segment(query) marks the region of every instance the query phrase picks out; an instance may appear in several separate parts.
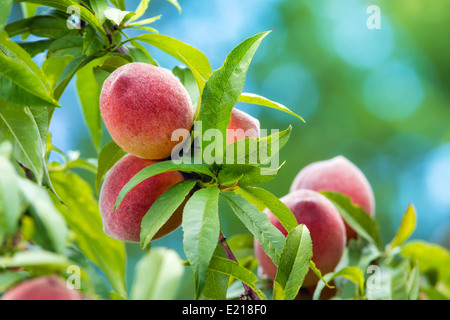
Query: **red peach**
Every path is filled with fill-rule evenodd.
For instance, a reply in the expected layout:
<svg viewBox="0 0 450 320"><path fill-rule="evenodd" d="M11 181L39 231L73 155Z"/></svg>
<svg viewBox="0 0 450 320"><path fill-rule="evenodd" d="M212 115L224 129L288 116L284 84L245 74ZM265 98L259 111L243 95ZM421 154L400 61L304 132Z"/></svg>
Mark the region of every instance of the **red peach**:
<svg viewBox="0 0 450 320"><path fill-rule="evenodd" d="M190 97L181 82L168 70L144 63L130 63L116 69L105 81L102 88L100 99L101 115L107 129L114 141L124 150L141 158L157 160L169 157L173 148L180 142L172 140L172 133L177 129L186 129L186 136L192 125L193 119L193 109Z"/></svg>
<svg viewBox="0 0 450 320"><path fill-rule="evenodd" d="M105 233L114 238L125 241L136 242L140 241L141 220L158 197L172 186L179 182L183 181L183 177L181 173L177 171L167 172L156 175L145 180L130 191L123 199L118 208L114 212L114 205L121 190L130 179L137 173L144 168L157 162L155 161L142 159L129 154L120 160L111 168L106 177L101 189L99 202L100 210L103 220L103 226ZM182 221L182 206L180 206L156 234L153 238L153 240L160 238L170 233L179 227Z"/></svg>
<svg viewBox="0 0 450 320"><path fill-rule="evenodd" d="M316 191L303 189L292 192L280 199L293 213L298 223L306 225L310 232L313 248L313 255L312 259L315 263L318 269L324 274L332 272L339 262L343 254L346 243L346 236L344 223L339 213L330 200ZM264 251L256 238L254 242L255 253L259 263L260 271L271 279L275 278L277 269L275 265ZM303 287L311 287L317 284L319 278L310 270L304 280ZM286 236L287 232L275 216L267 209L264 212L268 215L270 222Z"/></svg>
<svg viewBox="0 0 450 320"><path fill-rule="evenodd" d="M327 191L338 192L346 195L351 199L353 203L362 207L369 215L374 216L375 204L373 191L367 179L360 169L346 158L342 156L338 156L331 159L312 163L307 166L300 171L294 180L291 186L291 191L302 189L310 189L316 191ZM349 239L358 237L356 232L346 224L347 238Z"/></svg>
<svg viewBox="0 0 450 320"><path fill-rule="evenodd" d="M82 300L83 298L81 294L74 289L69 289L64 281L57 276L45 276L24 281L8 290L2 297L1 300Z"/></svg>
<svg viewBox="0 0 450 320"><path fill-rule="evenodd" d="M259 120L255 118L243 111L233 108L230 121L227 132L227 144L229 144L245 138L258 138L260 135L260 125Z"/></svg>

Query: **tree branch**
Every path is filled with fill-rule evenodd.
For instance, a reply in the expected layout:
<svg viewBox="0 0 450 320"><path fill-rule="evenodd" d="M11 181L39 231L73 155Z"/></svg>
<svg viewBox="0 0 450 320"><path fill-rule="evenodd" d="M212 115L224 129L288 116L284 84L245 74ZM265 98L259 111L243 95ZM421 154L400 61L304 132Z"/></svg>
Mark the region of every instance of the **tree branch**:
<svg viewBox="0 0 450 320"><path fill-rule="evenodd" d="M222 232L223 231L220 231L219 238L219 242L221 243L222 247L224 250L228 259L234 261L238 263L237 259L236 258L228 244L225 237ZM260 300L258 296L253 289L252 289L246 284L242 282L244 289L245 290L243 295L241 296L241 300Z"/></svg>

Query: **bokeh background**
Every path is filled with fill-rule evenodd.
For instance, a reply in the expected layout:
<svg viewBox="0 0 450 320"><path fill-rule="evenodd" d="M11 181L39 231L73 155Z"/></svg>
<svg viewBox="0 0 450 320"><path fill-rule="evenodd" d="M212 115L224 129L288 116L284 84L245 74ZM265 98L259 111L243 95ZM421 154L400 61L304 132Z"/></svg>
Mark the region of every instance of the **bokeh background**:
<svg viewBox="0 0 450 320"><path fill-rule="evenodd" d="M290 141L281 153L281 158L286 164L278 177L262 186L281 197L286 194L295 175L306 165L314 161L327 159L342 154L359 166L366 175L374 190L376 201L376 216L385 244L392 238L409 203L413 203L417 210L418 224L413 238L436 242L450 250L450 0L244 0L179 0L183 10L181 15L168 1L152 0L145 18L162 13L163 18L152 25L162 33L179 39L198 48L208 56L214 70L221 66L228 52L247 37L265 30L275 30L262 43L249 69L245 91L262 95L285 105L305 118L306 125L291 116L268 108L238 104L237 107L260 119L261 127L267 129L284 129L292 125L293 131ZM82 115L74 82L67 89L60 102L63 108L56 111L51 130L54 144L64 151L79 150L83 158L97 157ZM226 237L246 231L227 208L227 204L222 204L222 221ZM182 233L180 229L167 237L156 241L154 245L171 247L182 255ZM369 5L378 5L381 10L381 29L369 30L365 24L370 15L366 11ZM156 48L146 47L163 67L172 68L180 63ZM135 262L141 255L138 246L129 244L130 275ZM127 10L134 11L140 1L126 0ZM87 173L81 173L91 182L95 179ZM20 14L16 7L11 19ZM137 30L128 35L139 35ZM105 134L105 142L110 138Z"/></svg>

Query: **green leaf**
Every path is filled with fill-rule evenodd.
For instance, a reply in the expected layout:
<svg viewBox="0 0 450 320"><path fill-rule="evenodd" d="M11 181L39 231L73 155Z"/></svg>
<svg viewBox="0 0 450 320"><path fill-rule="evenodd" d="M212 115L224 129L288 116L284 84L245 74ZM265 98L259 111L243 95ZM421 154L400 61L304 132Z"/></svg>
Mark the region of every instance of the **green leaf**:
<svg viewBox="0 0 450 320"><path fill-rule="evenodd" d="M98 151L100 148L102 132L102 124L100 112L100 107L99 103L101 90L101 86L99 86L94 76L93 69L97 64L102 62L106 58L104 57L90 62L84 67L77 72L76 83L78 95L82 108L85 121L88 128L94 145Z"/></svg>
<svg viewBox="0 0 450 320"><path fill-rule="evenodd" d="M311 259L309 263L310 265L310 270L322 281L325 286L331 289L334 289L335 287L329 284L325 278L323 276L321 272L317 267L315 263L314 263Z"/></svg>
<svg viewBox="0 0 450 320"><path fill-rule="evenodd" d="M285 106L277 102L272 101L262 96L250 93L242 93L237 101L241 102L259 105L279 110L287 113L294 116L303 122L305 122L305 120L300 116L296 114L289 109Z"/></svg>
<svg viewBox="0 0 450 320"><path fill-rule="evenodd" d="M220 224L218 210L219 189L215 187L208 187L195 192L188 201L184 207L182 224L184 234L183 241L184 251L189 262L194 272L195 294L195 298L198 299L203 289L207 277L209 264L212 256L216 248L220 230Z"/></svg>
<svg viewBox="0 0 450 320"><path fill-rule="evenodd" d="M55 88L59 80L65 69L68 65L73 59L73 57L69 56L63 56L65 57L57 58L53 58L47 59L43 62L42 66L42 70L44 71L47 78L52 88Z"/></svg>
<svg viewBox="0 0 450 320"><path fill-rule="evenodd" d="M129 61L119 56L111 56L113 57L109 57L103 61L103 62L100 66L100 68L110 73L111 73L117 69L118 68L124 65L129 63Z"/></svg>
<svg viewBox="0 0 450 320"><path fill-rule="evenodd" d="M68 266L74 264L64 255L42 250L27 250L25 251L20 251L11 256L4 256L0 257L0 267L6 268L27 267L50 267L66 271Z"/></svg>
<svg viewBox="0 0 450 320"><path fill-rule="evenodd" d="M141 0L136 10L135 9L135 14L130 20L130 22L138 19L145 14L146 11L148 7L150 0Z"/></svg>
<svg viewBox="0 0 450 320"><path fill-rule="evenodd" d="M217 272L213 270L209 269L203 289L201 295L200 299L219 300L226 300L227 296L228 285L230 277L228 275ZM217 242L216 248L213 254L213 256L222 258L226 258L226 254L219 242ZM236 253L233 249L233 253L237 254ZM252 241L253 244L253 238Z"/></svg>
<svg viewBox="0 0 450 320"><path fill-rule="evenodd" d="M127 153L121 149L112 139L110 142L105 145L102 149L99 154L98 161L98 168L96 178L95 188L97 193L98 194L102 180L109 169Z"/></svg>
<svg viewBox="0 0 450 320"><path fill-rule="evenodd" d="M54 40L48 39L50 40L42 40L30 42L25 42L17 43L23 49L32 57L36 56L38 54L43 52L48 49L50 45Z"/></svg>
<svg viewBox="0 0 450 320"><path fill-rule="evenodd" d="M312 242L309 231L305 225L299 225L291 230L287 236L285 244L282 252L274 281L274 285L273 298L276 300L292 300L296 297L305 277L309 270L310 266L310 261L312 257Z"/></svg>
<svg viewBox="0 0 450 320"><path fill-rule="evenodd" d="M21 204L22 206L19 190L17 183L17 177L14 167L8 159L2 155L0 155L0 230L0 243L3 243L4 237L6 235L14 235L22 210ZM2 143L0 146L3 147L7 144L11 148L10 143Z"/></svg>
<svg viewBox="0 0 450 320"><path fill-rule="evenodd" d="M96 28L103 37L107 41L106 33L98 19L86 8L82 6L77 2L72 0L27 0L25 2L38 4L43 6L47 6L55 8L67 14L67 8L71 6L77 6L80 11L81 19L85 21L89 24ZM17 2L21 2L26 0L16 0Z"/></svg>
<svg viewBox="0 0 450 320"><path fill-rule="evenodd" d="M49 84L48 80L45 74L39 66L34 62L29 54L20 46L11 40L6 37L6 33L2 33L0 36L0 47L3 52L6 56L19 62L28 67L40 81L47 91L47 93L51 93L51 88Z"/></svg>
<svg viewBox="0 0 450 320"><path fill-rule="evenodd" d="M389 249L391 250L403 244L410 236L413 232L416 226L416 212L414 207L411 203L407 209L402 219L401 224L396 234L392 240L389 245Z"/></svg>
<svg viewBox="0 0 450 320"><path fill-rule="evenodd" d="M130 180L122 189L119 194L115 204L115 210L119 206L121 202L128 192L140 183L149 178L160 173L173 171L192 172L206 175L214 179L215 177L213 173L207 167L203 165L193 164L177 164L170 160L158 162L146 167L140 171L135 175Z"/></svg>
<svg viewBox="0 0 450 320"><path fill-rule="evenodd" d="M57 58L62 57L68 55L74 57L80 57L83 53L83 38L76 36L66 36L68 37L63 37L53 41L49 47L47 54L47 58Z"/></svg>
<svg viewBox="0 0 450 320"><path fill-rule="evenodd" d="M119 9L121 10L125 10L125 0L110 0L111 3Z"/></svg>
<svg viewBox="0 0 450 320"><path fill-rule="evenodd" d="M419 296L420 278L420 271L419 266L417 262L415 262L413 267L410 273L407 285L408 300L417 300Z"/></svg>
<svg viewBox="0 0 450 320"><path fill-rule="evenodd" d="M43 170L42 161L44 156L38 128L37 128L35 120L29 108L26 108L15 106L0 98L0 102L2 106L0 109L0 138L9 140L13 142L13 149L14 157L32 171L38 183L41 183L43 176Z"/></svg>
<svg viewBox="0 0 450 320"><path fill-rule="evenodd" d="M380 250L381 246L381 239L379 233L379 228L375 220L359 206L353 204L350 198L340 193L324 191L325 192L320 192L327 197L335 206L347 224L352 228L362 237L376 245Z"/></svg>
<svg viewBox="0 0 450 320"><path fill-rule="evenodd" d="M251 186L263 183L271 180L276 177L281 169L284 165L284 162L277 168L269 168L246 164L225 164L221 165L220 170L218 174L218 180L221 185L229 186L234 184L238 181L239 186Z"/></svg>
<svg viewBox="0 0 450 320"><path fill-rule="evenodd" d="M63 218L54 205L47 191L26 179L20 178L18 181L18 185L21 192L30 207L32 215L39 229L43 229L41 233L42 236L40 245L58 253L62 253L66 246L68 235L68 228Z"/></svg>
<svg viewBox="0 0 450 320"><path fill-rule="evenodd" d="M57 102L50 94L47 90L46 86L40 81L39 77L30 70L27 65L8 57L1 53L0 54L0 97L7 101L20 106L40 106L40 107L49 105L54 106L59 106Z"/></svg>
<svg viewBox="0 0 450 320"><path fill-rule="evenodd" d="M342 269L337 272L333 273L327 273L324 277L328 283L335 279L339 277L343 277L348 279L353 282L356 286L359 294L359 296L363 296L364 292L364 275L362 271L356 267L350 266ZM324 282L320 281L317 285L313 297L314 300L318 300L322 291L325 286Z"/></svg>
<svg viewBox="0 0 450 320"><path fill-rule="evenodd" d="M2 8L0 12L0 33L2 32L4 27L5 27L7 21L11 10L13 1L11 0L0 0L0 8Z"/></svg>
<svg viewBox="0 0 450 320"><path fill-rule="evenodd" d="M109 7L103 11L104 16L108 19L112 21L116 24L120 26L123 23L127 21L133 16L136 14L134 12L124 11L115 8Z"/></svg>
<svg viewBox="0 0 450 320"><path fill-rule="evenodd" d="M273 262L278 265L285 242L285 237L278 229L271 224L266 214L259 211L256 207L241 196L229 191L221 192L236 215L243 223L246 227L255 237L261 245L263 249Z"/></svg>
<svg viewBox="0 0 450 320"><path fill-rule="evenodd" d="M256 287L256 282L258 281L258 277L253 273L249 270L241 266L234 261L221 257L213 256L210 262L209 269L214 271L220 273L231 276L244 283L248 285L252 289L253 289L260 299L266 300L264 293Z"/></svg>
<svg viewBox="0 0 450 320"><path fill-rule="evenodd" d="M21 33L23 41L30 34L43 38L57 39L63 37L71 35L77 35L77 30L67 28L67 18L60 15L54 15L53 12L47 15L45 11L42 14L34 16L30 18L19 20L6 25L5 30L11 38Z"/></svg>
<svg viewBox="0 0 450 320"><path fill-rule="evenodd" d="M195 81L195 78L191 70L188 68L177 66L172 71L174 75L178 77L181 83L182 83L189 95L193 104L197 101L199 95L199 91Z"/></svg>
<svg viewBox="0 0 450 320"><path fill-rule="evenodd" d="M143 41L164 51L188 66L193 73L200 91L203 89L206 80L212 73L211 67L207 57L202 52L195 48L178 40L165 35L153 34L145 34L126 41L136 40Z"/></svg>
<svg viewBox="0 0 450 320"><path fill-rule="evenodd" d="M29 273L25 271L2 271L0 274L0 293L2 293L6 291L11 287L12 287L16 284L21 282L27 278L29 277Z"/></svg>
<svg viewBox="0 0 450 320"><path fill-rule="evenodd" d="M280 132L277 130L269 136L261 138L248 138L242 139L227 145L226 149L225 164L244 164L261 165L268 164L275 157L288 141L291 135L292 127L290 126L285 130ZM273 169L262 167L261 172L262 175L269 174L273 174ZM263 173L263 170L268 170Z"/></svg>
<svg viewBox="0 0 450 320"><path fill-rule="evenodd" d="M92 56L88 57L84 55L70 61L64 70L54 90L54 95L57 100L59 100L67 86L78 71L97 57Z"/></svg>
<svg viewBox="0 0 450 320"><path fill-rule="evenodd" d="M98 19L101 24L105 23L106 19L104 12L108 7L109 9L108 1L106 0L90 0L90 2L91 6L95 13Z"/></svg>
<svg viewBox="0 0 450 320"><path fill-rule="evenodd" d="M201 100L201 106L199 116L199 121L202 121L202 136L204 136L206 131L210 129L218 129L222 134L222 145L225 149L226 143L226 130L229 126L232 110L243 90L247 71L250 63L263 38L267 36L269 32L263 32L247 39L233 49L227 57L222 67L212 73L207 82L203 91ZM221 152L220 149L215 151Z"/></svg>
<svg viewBox="0 0 450 320"><path fill-rule="evenodd" d="M140 62L152 64L156 66L158 66L158 64L143 46L139 43L135 41L130 41L131 45L126 45L125 47L128 53L132 58L133 62Z"/></svg>
<svg viewBox="0 0 450 320"><path fill-rule="evenodd" d="M298 226L298 223L295 217L288 207L282 202L274 195L268 191L264 189L256 187L240 187L245 192L251 196L262 202L274 215L280 222L287 231L290 232Z"/></svg>
<svg viewBox="0 0 450 320"><path fill-rule="evenodd" d="M418 262L421 273L436 272L438 281L441 282L450 287L450 270L448 267L450 264L450 252L445 248L439 245L419 240L414 240L404 244L401 248L400 252L402 256L408 257Z"/></svg>
<svg viewBox="0 0 450 320"><path fill-rule="evenodd" d="M152 23L158 20L163 16L161 15L157 15L159 16L156 16L142 20L131 23L126 24L126 27L133 27L147 25ZM135 19L131 19L130 21L134 20Z"/></svg>
<svg viewBox="0 0 450 320"><path fill-rule="evenodd" d="M387 261L383 261L379 266L377 274L377 281L373 282L368 279L368 284L366 290L367 299L372 300L408 300L408 274L411 272L410 263L406 258L402 260L391 263L387 263ZM369 280L371 284L369 286Z"/></svg>
<svg viewBox="0 0 450 320"><path fill-rule="evenodd" d="M178 10L181 15L182 10L180 5L179 4L177 0L166 0L175 6Z"/></svg>
<svg viewBox="0 0 450 320"><path fill-rule="evenodd" d="M130 300L172 300L176 298L176 293L184 271L181 258L174 250L163 248L162 247L153 249L142 257L137 264L133 284L131 290Z"/></svg>
<svg viewBox="0 0 450 320"><path fill-rule="evenodd" d="M89 25L87 25L85 30L86 30L83 41L83 53L87 56L95 55L96 54L103 49L104 45L101 38L98 37L98 34L94 28Z"/></svg>
<svg viewBox="0 0 450 320"><path fill-rule="evenodd" d="M89 184L73 173L61 171L52 171L51 176L55 189L66 205L61 204L56 198L54 201L57 207L65 219L70 228L75 233L75 240L83 253L105 273L106 277L113 288L119 295L126 296L125 283L126 252L124 243L108 236L103 231L102 220L97 200L93 196L93 191Z"/></svg>
<svg viewBox="0 0 450 320"><path fill-rule="evenodd" d="M198 182L194 180L187 180L176 184L164 192L151 206L142 220L141 225L140 241L142 250L150 243L154 236L159 230L170 218L176 209L180 207L196 184Z"/></svg>
<svg viewBox="0 0 450 320"><path fill-rule="evenodd" d="M39 6L38 4L33 4L27 3L21 2L23 3L20 3L22 11L23 18L28 18L34 16Z"/></svg>

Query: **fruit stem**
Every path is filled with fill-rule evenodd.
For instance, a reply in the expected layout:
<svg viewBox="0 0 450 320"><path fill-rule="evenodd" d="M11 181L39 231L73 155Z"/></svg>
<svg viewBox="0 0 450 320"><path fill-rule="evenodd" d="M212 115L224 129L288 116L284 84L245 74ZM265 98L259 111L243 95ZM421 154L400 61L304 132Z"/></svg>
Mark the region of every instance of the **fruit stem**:
<svg viewBox="0 0 450 320"><path fill-rule="evenodd" d="M234 261L238 264L238 261L232 251L227 242L225 237L222 232L223 231L220 231L219 238L219 242L221 243L222 247L224 250L228 259ZM253 289L251 289L248 285L243 282L242 282L244 289L245 290L243 295L241 296L241 300L260 300L259 298Z"/></svg>

